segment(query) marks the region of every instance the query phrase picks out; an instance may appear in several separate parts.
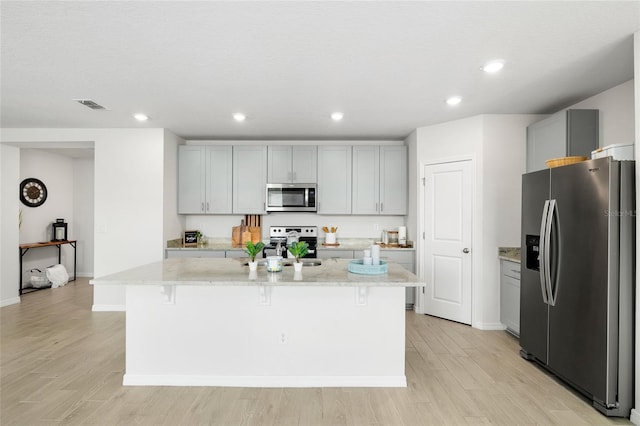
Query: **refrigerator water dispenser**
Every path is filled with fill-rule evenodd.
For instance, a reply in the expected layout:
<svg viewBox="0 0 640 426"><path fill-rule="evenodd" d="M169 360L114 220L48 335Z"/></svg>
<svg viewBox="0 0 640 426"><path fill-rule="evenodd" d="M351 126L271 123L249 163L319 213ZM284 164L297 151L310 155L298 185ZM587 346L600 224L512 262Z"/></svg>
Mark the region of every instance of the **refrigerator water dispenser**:
<svg viewBox="0 0 640 426"><path fill-rule="evenodd" d="M525 260L526 268L532 270L539 271L539 243L540 237L536 235L526 235L526 249Z"/></svg>

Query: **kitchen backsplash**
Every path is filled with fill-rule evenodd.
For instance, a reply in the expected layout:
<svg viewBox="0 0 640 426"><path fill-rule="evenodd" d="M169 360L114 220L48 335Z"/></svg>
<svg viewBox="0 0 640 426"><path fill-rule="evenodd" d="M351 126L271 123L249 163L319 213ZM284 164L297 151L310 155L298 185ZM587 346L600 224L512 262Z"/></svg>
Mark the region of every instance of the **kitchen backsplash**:
<svg viewBox="0 0 640 426"><path fill-rule="evenodd" d="M262 215L262 238L268 237L268 227L281 225L296 226L317 226L319 230L319 237L324 238L324 234L321 230L322 226L333 227L338 227L337 238L370 238L379 239L382 231L386 229L392 230L405 225L406 216L339 216L319 215L312 213L273 213ZM200 230L206 237L231 237L231 230L233 226L238 226L244 215L187 215L185 225L187 229ZM411 236L411 230L408 231Z"/></svg>

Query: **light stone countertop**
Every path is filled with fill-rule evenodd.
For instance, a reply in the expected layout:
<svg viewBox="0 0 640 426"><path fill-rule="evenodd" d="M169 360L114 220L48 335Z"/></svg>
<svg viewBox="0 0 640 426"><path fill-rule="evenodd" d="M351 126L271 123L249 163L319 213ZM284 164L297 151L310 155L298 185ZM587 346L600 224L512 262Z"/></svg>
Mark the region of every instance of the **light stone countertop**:
<svg viewBox="0 0 640 426"><path fill-rule="evenodd" d="M499 247L498 251L499 259L506 260L518 263L521 263L521 247Z"/></svg>
<svg viewBox="0 0 640 426"><path fill-rule="evenodd" d="M348 272L347 267L350 259L322 259L322 266L304 266L301 274L295 274L292 266L284 266L282 272L267 272L264 265L259 265L255 274L251 274L248 266L243 266L247 259L173 258L90 280L92 285L113 285L118 286L129 285L222 286L257 286L261 285L280 286L356 286L379 287L395 286L400 287L421 287L426 285L417 276L395 263L389 261L387 273L379 275L361 275Z"/></svg>

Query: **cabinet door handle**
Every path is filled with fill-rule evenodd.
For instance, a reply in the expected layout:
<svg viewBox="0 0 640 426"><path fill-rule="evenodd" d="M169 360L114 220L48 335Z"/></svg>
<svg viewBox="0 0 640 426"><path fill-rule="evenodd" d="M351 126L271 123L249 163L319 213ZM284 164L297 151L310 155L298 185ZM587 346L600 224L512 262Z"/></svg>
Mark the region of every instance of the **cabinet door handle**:
<svg viewBox="0 0 640 426"><path fill-rule="evenodd" d="M207 202L207 206L206 210L207 212L210 211L209 202Z"/></svg>
<svg viewBox="0 0 640 426"><path fill-rule="evenodd" d="M201 211L204 212L205 211L204 206L204 202L202 202L201 205Z"/></svg>
<svg viewBox="0 0 640 426"><path fill-rule="evenodd" d="M379 211L378 208L379 203L376 202L376 206L375 209L377 213Z"/></svg>

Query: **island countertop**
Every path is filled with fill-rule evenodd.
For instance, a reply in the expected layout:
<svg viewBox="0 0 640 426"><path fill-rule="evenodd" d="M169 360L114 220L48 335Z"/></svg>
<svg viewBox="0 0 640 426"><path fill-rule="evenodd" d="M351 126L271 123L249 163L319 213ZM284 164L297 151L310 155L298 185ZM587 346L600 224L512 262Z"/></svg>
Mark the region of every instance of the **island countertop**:
<svg viewBox="0 0 640 426"><path fill-rule="evenodd" d="M267 272L265 266L258 266L258 271L250 272L245 259L172 258L93 279L89 282L94 285L126 285L221 286L256 286L260 285L279 286L319 286L323 287L340 286L397 287L422 287L426 285L416 275L406 270L401 266L392 262L388 262L388 272L380 275L362 275L349 272L347 268L350 259L322 259L322 264L318 266L304 266L301 273L294 273L293 266L284 266L282 272Z"/></svg>

